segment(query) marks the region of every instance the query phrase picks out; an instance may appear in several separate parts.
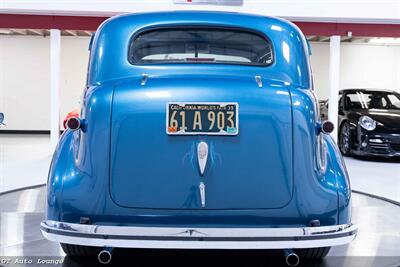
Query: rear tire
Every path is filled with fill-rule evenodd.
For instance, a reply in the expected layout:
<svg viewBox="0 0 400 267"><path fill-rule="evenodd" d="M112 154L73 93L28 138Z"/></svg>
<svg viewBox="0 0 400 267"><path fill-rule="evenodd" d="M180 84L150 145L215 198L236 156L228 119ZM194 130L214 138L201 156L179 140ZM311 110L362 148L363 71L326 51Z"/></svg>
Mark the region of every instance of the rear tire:
<svg viewBox="0 0 400 267"><path fill-rule="evenodd" d="M314 260L323 259L329 253L330 249L330 247L323 247L319 248L309 248L296 250L297 255L301 258L304 259L316 259Z"/></svg>
<svg viewBox="0 0 400 267"><path fill-rule="evenodd" d="M99 247L83 246L79 245L67 244L62 243L60 244L63 250L67 255L67 256L74 257L90 257L97 256L101 250L101 248Z"/></svg>
<svg viewBox="0 0 400 267"><path fill-rule="evenodd" d="M350 125L347 121L345 122L344 122L340 128L339 139L339 147L342 154L348 156L351 154L351 151L353 144L351 133Z"/></svg>

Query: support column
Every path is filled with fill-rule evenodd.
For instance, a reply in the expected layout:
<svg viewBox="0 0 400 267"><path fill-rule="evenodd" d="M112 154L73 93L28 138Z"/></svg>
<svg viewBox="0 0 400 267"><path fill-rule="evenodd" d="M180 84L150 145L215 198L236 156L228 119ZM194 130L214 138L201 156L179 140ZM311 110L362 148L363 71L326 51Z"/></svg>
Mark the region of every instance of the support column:
<svg viewBox="0 0 400 267"><path fill-rule="evenodd" d="M330 36L330 47L329 82L329 96L328 113L328 117L331 122L335 125L335 130L331 134L332 138L337 142L338 118L338 97L339 91L340 69L340 36Z"/></svg>
<svg viewBox="0 0 400 267"><path fill-rule="evenodd" d="M60 134L60 127L59 129L60 121L60 99L59 95L60 79L60 47L61 35L60 30L56 29L51 29L50 32L50 103L50 132L51 142L52 148L55 148L58 142Z"/></svg>

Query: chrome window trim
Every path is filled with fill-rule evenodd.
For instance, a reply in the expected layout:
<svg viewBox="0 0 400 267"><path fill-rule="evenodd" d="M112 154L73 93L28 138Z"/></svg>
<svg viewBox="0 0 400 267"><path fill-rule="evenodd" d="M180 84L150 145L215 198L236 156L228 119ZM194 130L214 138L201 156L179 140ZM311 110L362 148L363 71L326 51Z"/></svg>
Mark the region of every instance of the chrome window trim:
<svg viewBox="0 0 400 267"><path fill-rule="evenodd" d="M262 68L272 66L275 62L276 56L276 52L274 46L271 39L263 32L247 27L237 26L233 26L222 24L206 24L202 23L196 24L190 24L190 25L178 23L171 23L171 24L151 26L142 28L138 30L131 36L129 40L128 47L127 59L129 63L133 66L162 66L174 64L183 65L195 64L198 65L204 64L205 65L209 64L216 65L223 65L256 67L260 67ZM267 64L247 63L233 62L195 62L171 62L149 63L142 63L134 62L131 57L131 47L136 38L142 34L147 32L159 30L167 30L170 29L215 29L237 31L254 34L264 39L271 47L272 57L272 61Z"/></svg>

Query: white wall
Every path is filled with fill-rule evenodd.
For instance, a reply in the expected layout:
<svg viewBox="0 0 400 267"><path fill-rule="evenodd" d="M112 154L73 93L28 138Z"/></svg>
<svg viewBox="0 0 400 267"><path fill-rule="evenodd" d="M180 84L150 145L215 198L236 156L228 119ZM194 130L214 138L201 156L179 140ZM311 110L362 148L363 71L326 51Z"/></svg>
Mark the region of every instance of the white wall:
<svg viewBox="0 0 400 267"><path fill-rule="evenodd" d="M49 37L13 36L0 36L0 111L5 113L7 126L2 129L17 130L50 130L49 101ZM392 46L361 44L350 44L342 43L341 50L341 73L340 88L360 87L375 88L387 88L400 90L400 46ZM61 105L60 116L62 120L66 113L77 107L85 85L88 54L87 49L89 38L81 37L62 37L61 46ZM311 43L313 54L311 58L314 76L315 86L319 99L324 99L328 98L329 82L328 78L329 56L329 43Z"/></svg>
<svg viewBox="0 0 400 267"><path fill-rule="evenodd" d="M50 130L50 100L49 93L50 83L49 78L50 72L49 65L50 61L49 48L49 37L19 36L0 36L0 112L4 112L6 117L5 121L7 125L4 130ZM61 65L60 86L61 108L60 115L62 120L67 112L78 106L78 103L85 84L88 55L87 46L90 38L78 37L63 37L61 41Z"/></svg>
<svg viewBox="0 0 400 267"><path fill-rule="evenodd" d="M381 45L346 43L341 43L340 74L340 89L351 88L372 88L391 89L400 91L400 45ZM319 99L327 99L329 95L329 43L318 43L312 42L311 45L313 54L311 59L314 76L314 85Z"/></svg>
<svg viewBox="0 0 400 267"><path fill-rule="evenodd" d="M66 114L79 106L82 95L85 87L89 53L88 46L90 38L81 37L77 38L72 37L62 37L61 44L61 54L60 85L61 95L60 93L61 101L61 120L63 120Z"/></svg>

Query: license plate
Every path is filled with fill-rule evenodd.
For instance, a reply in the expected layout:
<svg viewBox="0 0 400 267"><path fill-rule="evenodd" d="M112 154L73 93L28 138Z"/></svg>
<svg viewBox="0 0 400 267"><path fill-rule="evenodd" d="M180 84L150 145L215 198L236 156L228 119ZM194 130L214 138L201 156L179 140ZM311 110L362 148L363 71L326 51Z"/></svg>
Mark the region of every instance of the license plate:
<svg viewBox="0 0 400 267"><path fill-rule="evenodd" d="M167 103L166 110L166 132L170 135L237 135L239 130L238 127L238 103L227 103L224 102L220 103Z"/></svg>

